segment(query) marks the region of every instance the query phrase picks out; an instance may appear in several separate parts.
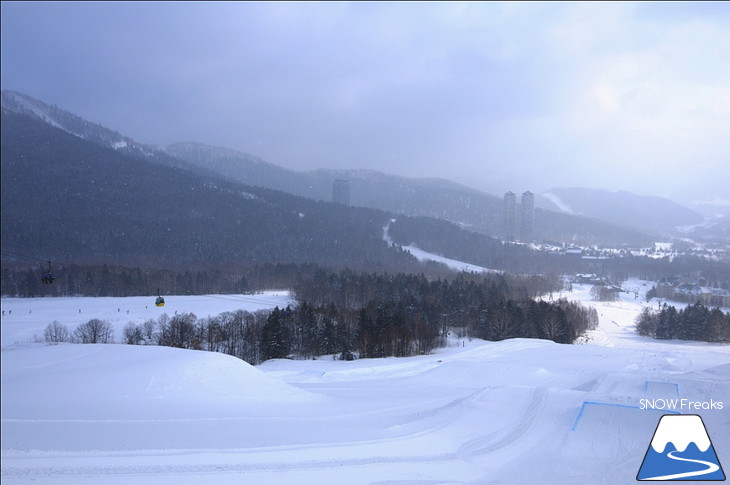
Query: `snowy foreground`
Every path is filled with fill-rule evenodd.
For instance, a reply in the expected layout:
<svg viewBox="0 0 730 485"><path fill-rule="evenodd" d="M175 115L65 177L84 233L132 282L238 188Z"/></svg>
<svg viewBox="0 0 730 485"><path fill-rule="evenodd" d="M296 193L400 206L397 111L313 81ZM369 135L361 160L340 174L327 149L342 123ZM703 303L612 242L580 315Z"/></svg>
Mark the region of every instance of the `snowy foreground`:
<svg viewBox="0 0 730 485"><path fill-rule="evenodd" d="M680 410L701 416L726 474L730 471L730 346L676 341L661 342L636 336L632 328L646 288L636 281L640 298L625 293L626 301L607 304L588 302L590 286L576 286L568 297L597 306L601 324L584 345L558 345L547 341L518 339L499 342L451 339L451 345L430 355L408 358L365 359L348 362L334 361L329 355L313 361L276 360L254 367L227 355L167 348L118 345L48 345L32 342L53 319L72 327L95 317L113 322L117 339L127 321L139 323L165 312L190 311L201 317L239 308L254 310L287 305L288 295L169 297L165 308L155 308L150 298L3 299L2 304L2 484L15 484L376 484L380 485L491 484L633 484L659 419L667 411L642 409L642 399L682 399L705 404L723 402L723 409Z"/></svg>

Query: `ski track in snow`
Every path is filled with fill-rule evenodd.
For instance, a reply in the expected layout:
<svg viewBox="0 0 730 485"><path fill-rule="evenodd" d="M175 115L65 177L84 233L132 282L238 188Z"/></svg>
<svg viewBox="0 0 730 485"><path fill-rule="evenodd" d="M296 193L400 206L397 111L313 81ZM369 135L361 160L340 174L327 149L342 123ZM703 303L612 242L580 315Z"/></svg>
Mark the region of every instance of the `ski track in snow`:
<svg viewBox="0 0 730 485"><path fill-rule="evenodd" d="M589 333L587 344L566 346L543 341L519 339L495 342L451 338L449 346L426 356L336 362L329 357L306 361L274 360L252 369L226 359L213 361L207 353L148 347L125 351L126 346L45 346L31 342L55 315L70 325L91 318L110 318L119 336L127 317L116 310L126 303L137 305L130 315L139 322L160 311L143 307L146 300L62 299L2 300L3 310L13 308L13 316L5 314L2 321L2 485L40 483L54 485L147 483L152 485L219 484L331 484L416 485L469 483L572 484L633 482L661 412L636 410L640 398L679 397L730 402L730 346L695 342L657 341L637 336L632 321L646 303L632 297L616 303L590 302L590 286L574 285L574 292L561 295L591 305L599 311L599 327ZM269 294L239 299L225 296L191 299L170 296L167 311L190 311L200 316L228 311L231 305L254 309L286 304L287 295ZM701 412L721 462L730 447L730 424L720 411ZM48 394L59 379L83 395L85 406L75 405L74 396ZM225 378L209 381L206 371L236 375L241 389L229 389ZM610 404L586 411L575 431L571 431L584 400ZM103 373L111 369L120 381L110 384ZM88 310L78 317L79 306Z"/></svg>

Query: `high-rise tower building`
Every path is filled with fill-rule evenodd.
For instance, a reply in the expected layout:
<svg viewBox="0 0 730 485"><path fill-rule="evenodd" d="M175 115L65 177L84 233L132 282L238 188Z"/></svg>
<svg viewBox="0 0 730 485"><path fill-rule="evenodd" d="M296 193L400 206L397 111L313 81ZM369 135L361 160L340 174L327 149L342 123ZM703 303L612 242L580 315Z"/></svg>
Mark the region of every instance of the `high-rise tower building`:
<svg viewBox="0 0 730 485"><path fill-rule="evenodd" d="M516 215L516 196L513 192L509 191L504 195L503 210L503 239L511 241L515 240L516 221L515 223Z"/></svg>
<svg viewBox="0 0 730 485"><path fill-rule="evenodd" d="M534 194L529 191L527 191L522 194L521 200L520 225L520 240L523 242L531 242L534 237Z"/></svg>
<svg viewBox="0 0 730 485"><path fill-rule="evenodd" d="M333 202L349 206L350 204L350 183L348 180L340 179L336 179L333 183L333 193L332 200Z"/></svg>

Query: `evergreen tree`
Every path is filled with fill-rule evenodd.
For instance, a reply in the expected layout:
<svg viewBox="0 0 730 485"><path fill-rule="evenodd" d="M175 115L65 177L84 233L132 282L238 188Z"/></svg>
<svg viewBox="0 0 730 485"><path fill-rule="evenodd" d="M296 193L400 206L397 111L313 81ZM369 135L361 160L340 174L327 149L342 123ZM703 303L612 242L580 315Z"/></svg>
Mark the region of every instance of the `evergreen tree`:
<svg viewBox="0 0 730 485"><path fill-rule="evenodd" d="M338 350L337 341L335 331L335 324L332 318L329 314L325 314L322 318L322 324L320 328L319 340L321 353L324 354L335 354Z"/></svg>
<svg viewBox="0 0 730 485"><path fill-rule="evenodd" d="M677 338L679 323L679 316L674 306L665 307L659 312L657 319L656 332L656 339L670 339Z"/></svg>
<svg viewBox="0 0 730 485"><path fill-rule="evenodd" d="M261 336L261 358L263 361L271 359L281 358L285 358L290 354L291 340L291 336L286 326L287 312L276 307L269 315L262 329Z"/></svg>
<svg viewBox="0 0 730 485"><path fill-rule="evenodd" d="M713 308L708 315L707 334L707 340L711 342L730 342L730 314L724 313L718 308Z"/></svg>
<svg viewBox="0 0 730 485"><path fill-rule="evenodd" d="M306 358L310 358L320 353L319 348L318 333L318 321L316 313L312 305L305 301L299 304L296 308L292 310L292 326L291 346L290 351L294 354Z"/></svg>
<svg viewBox="0 0 730 485"><path fill-rule="evenodd" d="M686 340L708 340L709 334L707 330L707 325L709 317L709 309L698 302L693 305L689 305L682 311L681 316L682 325L678 337Z"/></svg>
<svg viewBox="0 0 730 485"><path fill-rule="evenodd" d="M650 309L645 307L642 311L640 315L636 319L636 330L640 335L654 337L656 336L657 326L657 320L656 315L652 313Z"/></svg>
<svg viewBox="0 0 730 485"><path fill-rule="evenodd" d="M357 325L357 333L358 349L360 357L367 358L376 357L377 341L377 335L374 322L366 309L363 308L359 311Z"/></svg>

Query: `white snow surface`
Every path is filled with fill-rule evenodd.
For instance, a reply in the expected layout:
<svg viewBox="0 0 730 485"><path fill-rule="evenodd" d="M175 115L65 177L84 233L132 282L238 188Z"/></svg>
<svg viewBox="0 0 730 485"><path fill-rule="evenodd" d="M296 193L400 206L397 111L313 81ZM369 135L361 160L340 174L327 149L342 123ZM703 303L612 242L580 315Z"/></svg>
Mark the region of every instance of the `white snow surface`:
<svg viewBox="0 0 730 485"><path fill-rule="evenodd" d="M27 299L23 298L3 298L1 302L2 314L1 342L3 347L13 343L21 343L33 340L42 340L45 327L55 320L73 330L76 326L93 318L104 319L112 324L117 338L121 337L123 327L130 322L140 324L149 319L156 319L164 313L171 315L189 312L201 318L216 315L223 312L243 309L253 312L263 309L271 309L276 306L283 308L295 302L288 292L272 290L253 295L221 295L165 296L165 307L155 307L155 297L145 296L94 298L79 297Z"/></svg>
<svg viewBox="0 0 730 485"><path fill-rule="evenodd" d="M402 248L410 253L418 260L422 262L427 261L434 261L443 264L456 271L463 272L485 273L494 272L499 272L501 271L486 268L468 263L455 260L431 253L423 250L414 245L409 245L407 246L402 246Z"/></svg>
<svg viewBox="0 0 730 485"><path fill-rule="evenodd" d="M118 338L128 320L140 322L165 312L190 311L201 317L239 308L253 310L290 303L287 293L242 296L168 297L165 308L153 307L150 297L2 299L1 479L3 484L262 484L361 484L384 485L486 484L632 484L664 410L641 410L640 399L681 397L694 401L723 401L724 410L692 410L702 417L721 463L730 463L730 349L729 345L676 341L659 341L641 337L633 331L634 319L644 305L643 294L650 286L634 280L639 296L625 292L621 302L590 302L590 285L574 285L571 293L560 295L595 306L600 314L600 328L589 333L581 345L559 345L548 341L521 339L491 342L450 337L449 346L425 356L339 361L325 355L315 360L272 360L255 367L223 354L149 346L60 344L33 343L54 318L70 327L94 317L112 321Z"/></svg>
<svg viewBox="0 0 730 485"><path fill-rule="evenodd" d="M446 265L449 268L458 272L479 273L502 273L503 271L491 269L460 261L449 258L422 250L413 244L405 246L399 246L404 250L408 252L415 257L418 261L423 262L432 261ZM390 223L395 222L393 218L383 229L383 239L391 246L398 245L392 239L389 234L389 229Z"/></svg>

